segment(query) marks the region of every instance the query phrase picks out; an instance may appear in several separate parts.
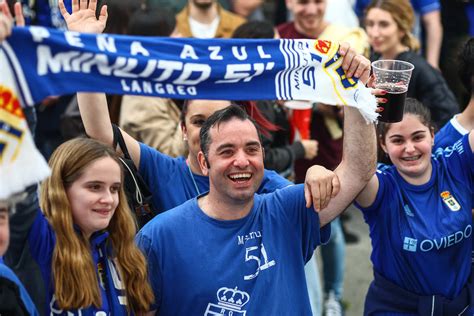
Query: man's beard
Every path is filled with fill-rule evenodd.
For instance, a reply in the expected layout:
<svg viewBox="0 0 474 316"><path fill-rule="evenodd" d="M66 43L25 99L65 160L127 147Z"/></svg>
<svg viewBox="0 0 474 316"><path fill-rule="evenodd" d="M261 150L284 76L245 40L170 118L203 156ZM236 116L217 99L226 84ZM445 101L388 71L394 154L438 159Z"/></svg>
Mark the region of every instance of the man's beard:
<svg viewBox="0 0 474 316"><path fill-rule="evenodd" d="M203 3L199 2L199 0L194 0L192 1L194 5L195 6L201 10L207 10L211 8L213 6L214 2L215 1L211 1Z"/></svg>

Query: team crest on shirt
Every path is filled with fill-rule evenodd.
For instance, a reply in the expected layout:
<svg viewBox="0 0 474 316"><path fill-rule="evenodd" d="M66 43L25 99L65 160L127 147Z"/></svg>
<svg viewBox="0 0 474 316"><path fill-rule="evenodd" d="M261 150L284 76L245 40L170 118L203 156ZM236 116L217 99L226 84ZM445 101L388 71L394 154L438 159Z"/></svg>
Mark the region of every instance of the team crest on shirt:
<svg viewBox="0 0 474 316"><path fill-rule="evenodd" d="M209 303L206 310L204 314L206 316L216 315L223 316L245 316L247 311L242 309L248 303L250 299L250 295L244 291L240 291L236 286L234 289L225 287L221 287L217 292L217 298L218 302L217 304Z"/></svg>
<svg viewBox="0 0 474 316"><path fill-rule="evenodd" d="M440 194L440 195L443 200L444 203L448 206L451 211L459 211L461 208L460 204L457 201L451 194L449 191L445 191Z"/></svg>

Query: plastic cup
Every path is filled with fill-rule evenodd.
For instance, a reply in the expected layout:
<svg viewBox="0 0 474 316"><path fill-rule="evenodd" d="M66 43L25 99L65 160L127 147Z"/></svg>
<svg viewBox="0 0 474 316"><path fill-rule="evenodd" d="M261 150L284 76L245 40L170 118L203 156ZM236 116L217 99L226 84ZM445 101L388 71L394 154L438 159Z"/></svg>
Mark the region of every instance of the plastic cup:
<svg viewBox="0 0 474 316"><path fill-rule="evenodd" d="M391 123L401 121L403 118L404 106L411 75L414 68L414 65L408 62L397 60L377 60L372 63L372 69L375 76L375 88L387 91L387 95L379 96L387 99L387 103L381 103L378 105L384 109L380 114L379 121Z"/></svg>

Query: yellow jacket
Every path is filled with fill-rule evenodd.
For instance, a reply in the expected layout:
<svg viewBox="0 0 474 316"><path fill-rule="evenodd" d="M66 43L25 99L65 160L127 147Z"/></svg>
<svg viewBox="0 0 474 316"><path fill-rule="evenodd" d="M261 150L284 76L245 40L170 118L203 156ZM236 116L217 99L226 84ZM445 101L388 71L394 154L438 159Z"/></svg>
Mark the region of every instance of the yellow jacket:
<svg viewBox="0 0 474 316"><path fill-rule="evenodd" d="M246 21L245 19L222 8L221 4L217 4L218 6L218 12L220 19L218 27L216 31L215 38L230 38L235 29ZM189 23L189 4L183 10L176 15L176 27L180 34L184 37L193 37L192 34Z"/></svg>

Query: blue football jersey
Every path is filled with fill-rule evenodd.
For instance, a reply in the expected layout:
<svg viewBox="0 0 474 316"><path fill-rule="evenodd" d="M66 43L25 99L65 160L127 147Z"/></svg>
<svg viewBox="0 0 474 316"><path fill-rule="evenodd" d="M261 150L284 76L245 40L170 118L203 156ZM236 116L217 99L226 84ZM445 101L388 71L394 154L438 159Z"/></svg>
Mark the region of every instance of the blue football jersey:
<svg viewBox="0 0 474 316"><path fill-rule="evenodd" d="M409 291L422 295L438 294L450 298L456 296L466 283L471 270L472 226L471 212L474 171L474 157L466 135L452 147L444 151L439 151L432 159L433 170L430 180L422 185L412 185L405 181L393 166L379 169L377 175L380 185L375 201L370 207L361 209L369 226L373 249L371 259L375 270L390 281Z"/></svg>
<svg viewBox="0 0 474 316"><path fill-rule="evenodd" d="M311 257L316 246L327 241L330 235L330 224L320 229L319 218L315 210L305 208L303 185L294 185L268 194L256 195L253 207L249 214L242 219L222 221L211 218L200 209L196 197L173 209L158 215L143 227L137 236L137 242L147 256L152 287L157 301L153 309L159 309L159 315L312 315L306 286L304 265Z"/></svg>
<svg viewBox="0 0 474 316"><path fill-rule="evenodd" d="M455 116L438 131L435 136L435 141L433 151L434 152L440 148L444 149L445 148L453 145L457 141L463 137L461 136L468 134L469 131L459 124Z"/></svg>

